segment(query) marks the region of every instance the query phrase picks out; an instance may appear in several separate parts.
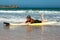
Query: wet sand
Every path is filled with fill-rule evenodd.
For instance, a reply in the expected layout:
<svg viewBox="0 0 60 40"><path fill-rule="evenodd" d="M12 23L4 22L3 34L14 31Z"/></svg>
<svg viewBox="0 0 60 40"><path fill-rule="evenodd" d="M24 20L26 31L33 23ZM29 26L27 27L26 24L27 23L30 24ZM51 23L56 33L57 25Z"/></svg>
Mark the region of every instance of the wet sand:
<svg viewBox="0 0 60 40"><path fill-rule="evenodd" d="M57 25L57 26L52 25L54 26L41 26L37 27L33 26L35 27L29 26L8 26L10 27L6 26L8 27L4 26L1 22L0 25L0 40L60 40L60 26Z"/></svg>

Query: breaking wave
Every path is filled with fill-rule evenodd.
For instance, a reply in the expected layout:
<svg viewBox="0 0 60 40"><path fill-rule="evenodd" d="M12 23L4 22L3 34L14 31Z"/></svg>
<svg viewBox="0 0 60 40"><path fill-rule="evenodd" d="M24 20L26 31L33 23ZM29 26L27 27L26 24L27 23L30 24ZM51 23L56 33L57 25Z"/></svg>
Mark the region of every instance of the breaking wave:
<svg viewBox="0 0 60 40"><path fill-rule="evenodd" d="M44 10L46 11L38 10L14 10L16 11L12 10L0 10L0 21L4 21L13 22L25 22L26 21L26 17L27 15L31 15L33 19L41 20L41 14L44 14L44 18L50 21L60 21L60 11L48 11Z"/></svg>

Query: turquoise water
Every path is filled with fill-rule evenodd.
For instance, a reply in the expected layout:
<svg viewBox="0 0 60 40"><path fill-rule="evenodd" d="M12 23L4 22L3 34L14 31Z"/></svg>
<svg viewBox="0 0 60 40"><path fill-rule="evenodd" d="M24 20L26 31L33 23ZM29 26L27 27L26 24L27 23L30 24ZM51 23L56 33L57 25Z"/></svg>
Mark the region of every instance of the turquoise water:
<svg viewBox="0 0 60 40"><path fill-rule="evenodd" d="M49 10L52 11L50 10L60 11L60 8L0 8L0 10Z"/></svg>

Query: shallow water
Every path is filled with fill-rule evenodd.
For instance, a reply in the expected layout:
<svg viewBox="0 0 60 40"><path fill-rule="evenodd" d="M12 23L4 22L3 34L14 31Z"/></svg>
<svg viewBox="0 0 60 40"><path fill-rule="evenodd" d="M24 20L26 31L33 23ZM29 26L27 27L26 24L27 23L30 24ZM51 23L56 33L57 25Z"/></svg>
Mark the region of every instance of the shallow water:
<svg viewBox="0 0 60 40"><path fill-rule="evenodd" d="M33 26L8 26L10 27L2 25L2 23L0 23L0 40L60 40L60 26L56 25L58 26L51 25L53 26L38 26L40 27L36 26L32 27Z"/></svg>

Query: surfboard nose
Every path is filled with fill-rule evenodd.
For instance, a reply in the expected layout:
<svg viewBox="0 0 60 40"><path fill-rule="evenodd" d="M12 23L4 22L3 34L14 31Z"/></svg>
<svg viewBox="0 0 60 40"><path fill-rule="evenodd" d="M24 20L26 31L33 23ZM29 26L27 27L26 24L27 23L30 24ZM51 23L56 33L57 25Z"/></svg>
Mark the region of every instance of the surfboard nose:
<svg viewBox="0 0 60 40"><path fill-rule="evenodd" d="M5 24L7 26L11 25L10 24L6 22L3 22L3 24Z"/></svg>

